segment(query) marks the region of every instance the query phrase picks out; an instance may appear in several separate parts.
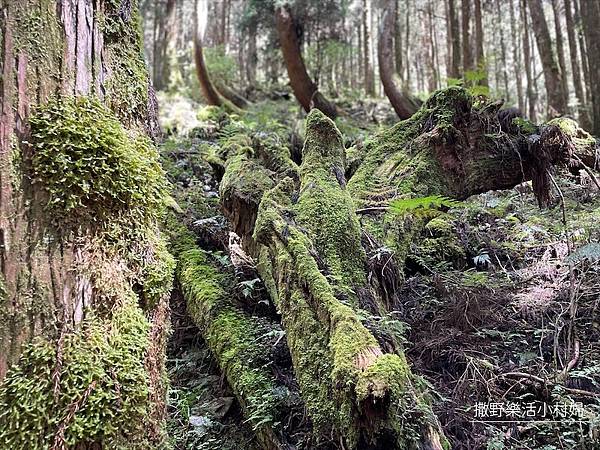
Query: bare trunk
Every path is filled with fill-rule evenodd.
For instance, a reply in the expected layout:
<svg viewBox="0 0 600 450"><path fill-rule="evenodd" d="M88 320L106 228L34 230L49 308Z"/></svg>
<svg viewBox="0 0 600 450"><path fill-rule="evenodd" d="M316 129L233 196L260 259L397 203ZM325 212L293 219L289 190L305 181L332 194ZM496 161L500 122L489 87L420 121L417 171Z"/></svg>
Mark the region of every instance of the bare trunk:
<svg viewBox="0 0 600 450"><path fill-rule="evenodd" d="M578 109L578 119L584 129L589 130L591 125L588 112L586 106L586 100L583 88L579 59L578 44L575 34L575 28L571 0L564 0L565 14L571 64L571 68L573 81L575 92L578 102L577 111Z"/></svg>
<svg viewBox="0 0 600 450"><path fill-rule="evenodd" d="M548 112L549 116L555 116L565 114L566 110L565 98L560 70L552 50L552 42L546 20L543 11L543 6L541 0L528 0L529 9L532 19L533 28L539 54L541 58L544 74L545 85L548 101Z"/></svg>
<svg viewBox="0 0 600 450"><path fill-rule="evenodd" d="M462 50L463 72L473 70L474 66L471 45L471 36L470 29L471 25L470 14L470 0L462 0L461 6L462 16Z"/></svg>
<svg viewBox="0 0 600 450"><path fill-rule="evenodd" d="M373 75L373 69L371 63L371 54L370 56L371 47L370 42L371 40L369 28L370 28L369 21L369 9L367 0L363 0L362 18L363 32L363 55L364 83L365 93L370 96L375 96L375 89Z"/></svg>
<svg viewBox="0 0 600 450"><path fill-rule="evenodd" d="M162 11L157 11L160 15L158 20L157 35L157 40L153 57L153 83L156 90L163 90L168 87L170 79L171 65L170 67L171 60L174 56L173 54L175 23L175 12L176 0L167 0L164 12Z"/></svg>
<svg viewBox="0 0 600 450"><path fill-rule="evenodd" d="M521 68L522 66L522 60L519 42L520 27L517 23L514 10L514 0L510 0L510 5L511 35L513 54L513 69L516 81L518 104L518 108L521 112L525 112L525 101L523 93L522 78Z"/></svg>
<svg viewBox="0 0 600 450"><path fill-rule="evenodd" d="M393 55L393 37L395 9L394 8L394 0L387 0L384 4L383 15L379 30L378 53L378 59L380 76L384 89L385 93L397 114L400 119L406 119L416 112L418 105L411 99L407 95L402 93L401 89L394 80Z"/></svg>
<svg viewBox="0 0 600 450"><path fill-rule="evenodd" d="M559 8L558 0L552 0L552 6L554 19L556 42L557 55L561 76L561 80L562 92L564 96L564 102L565 108L568 108L569 92L568 85L567 68L564 49L562 29L560 21L561 18Z"/></svg>
<svg viewBox="0 0 600 450"><path fill-rule="evenodd" d="M523 26L523 51L527 85L526 89L528 104L528 115L530 120L535 121L536 119L536 94L534 88L534 82L531 63L531 54L529 32L529 26L527 18L527 0L521 0L521 15Z"/></svg>
<svg viewBox="0 0 600 450"><path fill-rule="evenodd" d="M456 78L460 78L461 66L461 46L459 30L459 23L456 11L455 0L448 0L448 11L450 27L448 31L451 41L451 65L449 73L449 77Z"/></svg>
<svg viewBox="0 0 600 450"><path fill-rule="evenodd" d="M474 3L475 29L476 57L476 68L484 73L487 73L484 52L484 35L482 21L481 0L475 0ZM502 49L504 61L506 60L503 37L501 33L500 40L501 38ZM480 84L487 85L487 77L481 80Z"/></svg>
<svg viewBox="0 0 600 450"><path fill-rule="evenodd" d="M199 0L195 0L194 34L193 40L194 48L194 57L196 73L203 96L208 105L221 106L223 102L212 82L203 56L203 49L202 38L200 35L198 15L203 13L199 8Z"/></svg>
<svg viewBox="0 0 600 450"><path fill-rule="evenodd" d="M295 96L306 112L310 111L313 107L318 108L330 117L335 117L337 113L335 105L330 102L319 92L317 87L308 74L302 57L294 20L288 7L282 6L277 9L276 14L276 20L279 39L291 86Z"/></svg>

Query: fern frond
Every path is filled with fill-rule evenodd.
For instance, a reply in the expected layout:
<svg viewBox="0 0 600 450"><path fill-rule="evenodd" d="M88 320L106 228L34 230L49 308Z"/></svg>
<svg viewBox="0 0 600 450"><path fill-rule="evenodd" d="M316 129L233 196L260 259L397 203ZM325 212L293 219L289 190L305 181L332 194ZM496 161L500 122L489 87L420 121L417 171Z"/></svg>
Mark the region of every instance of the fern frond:
<svg viewBox="0 0 600 450"><path fill-rule="evenodd" d="M403 199L397 199L390 202L389 206L389 210L399 215L404 215L408 213L419 214L439 210L444 207L449 208L453 208L462 206L462 202L451 199L443 196L436 195L426 197Z"/></svg>

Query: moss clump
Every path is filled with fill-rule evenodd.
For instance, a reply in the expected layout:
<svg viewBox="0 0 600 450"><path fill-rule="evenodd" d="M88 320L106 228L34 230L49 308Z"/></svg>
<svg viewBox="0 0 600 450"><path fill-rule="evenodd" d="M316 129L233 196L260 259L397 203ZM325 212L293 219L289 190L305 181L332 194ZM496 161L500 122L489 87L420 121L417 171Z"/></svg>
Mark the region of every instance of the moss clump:
<svg viewBox="0 0 600 450"><path fill-rule="evenodd" d="M153 251L149 260L144 261L142 278L143 290L143 298L147 309L153 309L156 304L164 297L170 293L173 283L174 274L176 263L174 258L167 249L167 245L164 239L159 239L153 246Z"/></svg>
<svg viewBox="0 0 600 450"><path fill-rule="evenodd" d="M30 119L33 154L31 165L34 183L41 187L46 197L46 210L53 224L71 230L80 226L101 225L106 222L128 216L138 222L149 222L155 220L163 206L167 188L164 173L159 164L157 152L148 139L143 137L131 138L127 135L117 119L98 100L87 98L66 98L58 97L37 109Z"/></svg>
<svg viewBox="0 0 600 450"><path fill-rule="evenodd" d="M46 449L56 441L59 429L64 429L64 441L67 447L74 448L78 445L100 444L104 447L118 449L148 448L154 446L147 439L146 429L152 407L148 387L150 383L144 362L149 345L150 325L131 292L124 304L115 310L112 318L88 317L77 331L66 335L59 353L61 357L57 361L57 348L47 340L37 337L23 352L18 365L10 369L0 389L0 448ZM58 376L58 390L53 384Z"/></svg>

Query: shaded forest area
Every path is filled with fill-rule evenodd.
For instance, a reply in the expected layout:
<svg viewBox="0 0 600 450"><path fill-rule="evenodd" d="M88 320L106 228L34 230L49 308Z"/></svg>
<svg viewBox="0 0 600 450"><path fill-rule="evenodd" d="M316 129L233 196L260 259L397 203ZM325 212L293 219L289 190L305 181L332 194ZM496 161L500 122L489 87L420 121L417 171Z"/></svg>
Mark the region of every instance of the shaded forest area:
<svg viewBox="0 0 600 450"><path fill-rule="evenodd" d="M600 85L600 0L0 0L0 449L345 450L599 449L600 436Z"/></svg>

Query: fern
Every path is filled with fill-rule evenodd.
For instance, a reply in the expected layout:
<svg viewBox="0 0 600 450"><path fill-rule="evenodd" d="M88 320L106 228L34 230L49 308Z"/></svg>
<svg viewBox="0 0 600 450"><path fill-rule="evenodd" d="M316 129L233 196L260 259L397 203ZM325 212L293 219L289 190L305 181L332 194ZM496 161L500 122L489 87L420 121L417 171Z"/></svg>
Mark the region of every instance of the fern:
<svg viewBox="0 0 600 450"><path fill-rule="evenodd" d="M410 213L414 215L427 215L440 210L443 208L453 208L462 206L462 202L457 201L443 196L436 195L426 197L403 199L397 199L390 202L389 206L389 210L399 215L404 215Z"/></svg>

